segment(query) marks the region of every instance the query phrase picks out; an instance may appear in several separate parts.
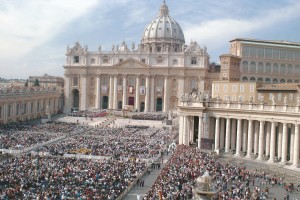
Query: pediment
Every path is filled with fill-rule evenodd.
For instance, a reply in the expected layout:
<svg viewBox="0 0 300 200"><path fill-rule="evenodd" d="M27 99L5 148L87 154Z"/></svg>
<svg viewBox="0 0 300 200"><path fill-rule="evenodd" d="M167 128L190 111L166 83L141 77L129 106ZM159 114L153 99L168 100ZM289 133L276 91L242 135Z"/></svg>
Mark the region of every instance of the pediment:
<svg viewBox="0 0 300 200"><path fill-rule="evenodd" d="M113 66L119 69L145 69L149 68L149 65L148 65L133 58L128 58L130 59L127 59Z"/></svg>

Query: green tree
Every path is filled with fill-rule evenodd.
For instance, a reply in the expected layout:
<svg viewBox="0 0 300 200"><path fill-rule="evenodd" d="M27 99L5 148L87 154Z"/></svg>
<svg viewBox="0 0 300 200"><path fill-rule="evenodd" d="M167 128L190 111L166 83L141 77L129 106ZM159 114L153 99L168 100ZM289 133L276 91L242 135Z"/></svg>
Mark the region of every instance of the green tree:
<svg viewBox="0 0 300 200"><path fill-rule="evenodd" d="M38 79L35 79L33 87L34 86L40 86L39 81Z"/></svg>

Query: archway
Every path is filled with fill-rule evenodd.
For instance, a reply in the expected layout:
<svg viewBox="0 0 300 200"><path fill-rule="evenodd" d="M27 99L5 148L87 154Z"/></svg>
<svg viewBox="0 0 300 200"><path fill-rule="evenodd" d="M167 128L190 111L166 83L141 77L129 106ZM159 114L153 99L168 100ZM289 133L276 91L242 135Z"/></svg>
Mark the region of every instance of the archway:
<svg viewBox="0 0 300 200"><path fill-rule="evenodd" d="M128 105L134 106L134 97L129 97L128 100Z"/></svg>
<svg viewBox="0 0 300 200"><path fill-rule="evenodd" d="M119 101L118 104L118 110L121 110L122 108L122 101Z"/></svg>
<svg viewBox="0 0 300 200"><path fill-rule="evenodd" d="M162 98L157 98L156 105L156 111L162 111Z"/></svg>
<svg viewBox="0 0 300 200"><path fill-rule="evenodd" d="M73 106L71 107L78 108L79 108L79 90L78 89L74 89L72 93L73 93Z"/></svg>
<svg viewBox="0 0 300 200"><path fill-rule="evenodd" d="M198 138L199 124L199 117L198 116L194 116L194 128L193 139L193 143L195 143L199 140L201 140L201 138Z"/></svg>
<svg viewBox="0 0 300 200"><path fill-rule="evenodd" d="M145 103L143 102L141 102L140 105L140 112L144 112L145 107Z"/></svg>
<svg viewBox="0 0 300 200"><path fill-rule="evenodd" d="M102 99L102 109L108 109L108 107L109 97L107 96L103 96Z"/></svg>

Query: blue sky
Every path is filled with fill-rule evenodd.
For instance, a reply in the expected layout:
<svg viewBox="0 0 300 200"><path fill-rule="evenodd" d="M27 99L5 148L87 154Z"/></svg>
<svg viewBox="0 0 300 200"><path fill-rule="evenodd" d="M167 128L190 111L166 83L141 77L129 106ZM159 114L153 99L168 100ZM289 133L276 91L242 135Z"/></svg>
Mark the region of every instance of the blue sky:
<svg viewBox="0 0 300 200"><path fill-rule="evenodd" d="M133 42L139 43L145 27L157 16L162 0L22 0L0 0L0 77L9 78L27 78L31 75L41 75L46 74L63 76L63 67L67 45L71 46L78 40L82 45L87 44L90 51L96 51L99 44L103 50L110 50L112 45L120 43L124 40L129 44ZM196 41L201 45L206 45L211 58L210 62L219 62L219 55L229 52L229 41L237 37L270 40L286 40L294 42L300 42L300 0L171 0L166 0L171 16L182 26L187 45L192 40Z"/></svg>

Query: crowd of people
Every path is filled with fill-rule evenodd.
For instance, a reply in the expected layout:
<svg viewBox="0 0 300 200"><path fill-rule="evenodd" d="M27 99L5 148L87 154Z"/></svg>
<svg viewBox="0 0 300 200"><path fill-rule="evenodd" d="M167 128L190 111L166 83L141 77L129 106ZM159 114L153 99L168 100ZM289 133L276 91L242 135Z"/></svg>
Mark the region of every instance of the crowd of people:
<svg viewBox="0 0 300 200"><path fill-rule="evenodd" d="M246 169L246 166L239 166L228 163L219 162L215 160L214 155L203 152L196 148L187 146L179 145L174 153L164 168L147 194L145 195L144 200L152 200L165 199L169 200L186 199L191 199L193 195L192 191L194 187L197 187L196 179L208 171L211 176L212 176L213 182L212 190L216 192L213 198L217 200L222 199L222 200L231 199L269 199L269 190L271 186L265 184L269 182L275 185L284 185L283 181L283 177L279 177L274 175L268 174L264 171ZM250 190L250 183L252 188Z"/></svg>
<svg viewBox="0 0 300 200"><path fill-rule="evenodd" d="M15 149L17 150L22 149L46 142L51 140L65 135L68 135L89 129L87 128L89 127L79 126L75 124L71 124L59 122L55 122L51 123L42 124L20 123L14 123L0 126L0 149Z"/></svg>
<svg viewBox="0 0 300 200"><path fill-rule="evenodd" d="M168 115L167 117L167 114L159 113L142 113L144 114L140 114L134 115L133 114L132 119L141 120L150 120L161 121L167 119Z"/></svg>
<svg viewBox="0 0 300 200"><path fill-rule="evenodd" d="M84 199L89 200L93 199L114 200L146 170L147 166L145 162L130 160L126 161L106 160L96 160L80 159L48 156L44 157L27 155L21 157L8 159L7 161L0 164L0 199L23 199L27 200L38 199L51 199L55 200L70 199Z"/></svg>
<svg viewBox="0 0 300 200"><path fill-rule="evenodd" d="M57 143L50 144L39 148L38 151L46 152L57 155L58 153L77 154L81 154L97 156L103 156L112 157L116 159L133 158L147 159L151 158L158 157L167 145L171 143L172 135L170 131L153 128L146 128L148 129L140 128L98 128L83 134L76 135L65 139Z"/></svg>

